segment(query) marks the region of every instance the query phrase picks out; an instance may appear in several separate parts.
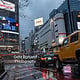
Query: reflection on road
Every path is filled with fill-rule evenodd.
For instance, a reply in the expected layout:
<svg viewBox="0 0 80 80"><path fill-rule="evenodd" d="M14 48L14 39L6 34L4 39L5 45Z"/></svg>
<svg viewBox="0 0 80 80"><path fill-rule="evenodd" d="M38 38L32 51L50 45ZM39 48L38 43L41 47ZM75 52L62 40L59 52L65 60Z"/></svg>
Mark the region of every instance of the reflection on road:
<svg viewBox="0 0 80 80"><path fill-rule="evenodd" d="M48 68L34 67L33 64L22 64L24 65L20 64L13 64L11 69L11 65L9 66L8 64L6 69L10 68L10 71L13 71L8 73L11 73L8 75L15 76L13 78L16 80L80 80L80 79L73 78L72 72L68 71L70 72L62 71L64 72L58 72L57 69L53 68L55 67L50 68L52 67ZM64 68L64 70L69 69L67 70L72 70L68 67L66 68ZM8 80L10 80L9 78Z"/></svg>
<svg viewBox="0 0 80 80"><path fill-rule="evenodd" d="M74 78L75 76L74 77L71 71L65 71L61 72L63 71L59 72L55 69L53 68L36 68L36 69L41 71L42 73L43 80L80 80L80 79ZM71 70L70 67L69 69Z"/></svg>

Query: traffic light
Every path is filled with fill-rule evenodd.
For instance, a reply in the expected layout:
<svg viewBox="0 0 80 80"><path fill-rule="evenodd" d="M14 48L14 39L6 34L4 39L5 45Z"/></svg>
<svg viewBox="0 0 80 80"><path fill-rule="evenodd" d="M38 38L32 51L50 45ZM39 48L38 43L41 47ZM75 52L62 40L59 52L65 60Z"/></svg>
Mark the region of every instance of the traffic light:
<svg viewBox="0 0 80 80"><path fill-rule="evenodd" d="M16 27L20 26L18 25L20 24L16 23Z"/></svg>
<svg viewBox="0 0 80 80"><path fill-rule="evenodd" d="M19 25L19 24L14 22L10 22L10 26L14 26L18 27Z"/></svg>

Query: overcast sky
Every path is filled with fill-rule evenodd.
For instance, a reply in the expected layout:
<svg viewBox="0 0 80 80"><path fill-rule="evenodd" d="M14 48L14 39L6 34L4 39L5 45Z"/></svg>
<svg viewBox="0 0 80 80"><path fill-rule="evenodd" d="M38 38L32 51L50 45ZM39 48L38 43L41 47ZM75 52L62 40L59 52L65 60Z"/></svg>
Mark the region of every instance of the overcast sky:
<svg viewBox="0 0 80 80"><path fill-rule="evenodd" d="M30 0L30 3L28 7L24 7L20 9L20 34L22 37L23 38L27 37L28 36L30 31L33 29L34 29L34 19L41 17L43 17L44 21L45 22L49 17L49 13L54 9L58 8L59 7L61 3L63 3L64 0ZM19 0L21 1L23 0Z"/></svg>

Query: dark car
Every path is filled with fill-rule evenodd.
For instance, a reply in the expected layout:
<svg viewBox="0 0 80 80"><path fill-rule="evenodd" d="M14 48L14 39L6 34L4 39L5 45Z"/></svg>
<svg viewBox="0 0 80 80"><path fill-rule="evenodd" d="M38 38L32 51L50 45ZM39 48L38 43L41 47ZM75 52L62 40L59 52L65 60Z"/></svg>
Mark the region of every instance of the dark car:
<svg viewBox="0 0 80 80"><path fill-rule="evenodd" d="M38 55L36 60L35 65L37 67L47 67L51 65L51 66L55 66L56 59L57 59L55 55L52 53L46 53Z"/></svg>

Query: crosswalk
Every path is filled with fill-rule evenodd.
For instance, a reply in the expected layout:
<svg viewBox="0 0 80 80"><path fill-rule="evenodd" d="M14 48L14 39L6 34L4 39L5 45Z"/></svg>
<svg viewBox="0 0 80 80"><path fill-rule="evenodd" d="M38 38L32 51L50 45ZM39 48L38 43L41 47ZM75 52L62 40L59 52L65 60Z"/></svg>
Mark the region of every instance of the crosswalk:
<svg viewBox="0 0 80 80"><path fill-rule="evenodd" d="M36 71L34 67L23 67L22 65L22 68L18 69L19 68L15 69L15 80L30 80L28 79L32 80L36 80L42 77L42 72L37 70Z"/></svg>
<svg viewBox="0 0 80 80"><path fill-rule="evenodd" d="M58 80L55 78L54 79L53 72L56 72L54 70L49 68L50 69L46 68L41 69L43 68L34 67L32 64L26 64L28 65L24 64L22 65L20 64L15 64L17 65L13 65L7 66L6 70L7 69L9 68L11 72L9 72L10 74L9 75L10 79L7 80ZM41 70L39 70L40 68ZM43 71L41 71L42 69ZM36 69L37 68L39 69ZM44 70L45 70L46 71L44 71ZM51 72L52 72L52 73L51 74ZM13 78L14 79L12 79L12 78Z"/></svg>

